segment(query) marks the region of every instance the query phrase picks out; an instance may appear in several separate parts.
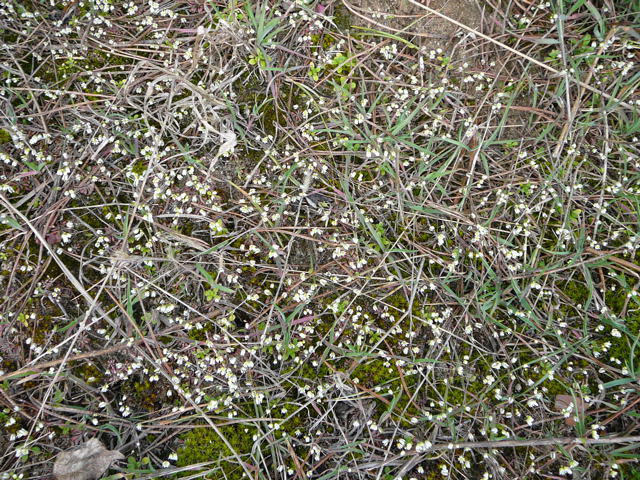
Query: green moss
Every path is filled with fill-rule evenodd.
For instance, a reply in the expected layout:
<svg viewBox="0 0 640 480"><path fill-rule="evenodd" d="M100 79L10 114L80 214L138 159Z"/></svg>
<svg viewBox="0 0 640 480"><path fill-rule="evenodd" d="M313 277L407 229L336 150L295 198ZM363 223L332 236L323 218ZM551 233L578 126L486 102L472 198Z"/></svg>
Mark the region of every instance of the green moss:
<svg viewBox="0 0 640 480"><path fill-rule="evenodd" d="M461 385L461 381L453 381L455 382L438 383L436 389L438 393L447 405L455 408L463 405L466 397L465 392L465 386Z"/></svg>
<svg viewBox="0 0 640 480"><path fill-rule="evenodd" d="M214 332L216 329L215 322L208 320L202 325L202 328L193 328L189 330L187 334L190 339L198 341L206 341L207 337L207 332ZM200 322L201 324L204 322Z"/></svg>
<svg viewBox="0 0 640 480"><path fill-rule="evenodd" d="M32 326L33 328L31 333L31 337L34 343L40 345L44 344L47 340L51 338L54 332L54 325L51 317L47 316L36 318L36 320Z"/></svg>
<svg viewBox="0 0 640 480"><path fill-rule="evenodd" d="M604 324L608 325L601 335L596 334L595 349L603 352L603 357L607 359L613 357L630 365L632 360L635 368L640 367L640 342L637 343L632 354L632 349L640 334L640 301L637 296L627 298L634 281L631 277L621 274L616 274L615 278L608 278L606 282L606 290L603 295L606 306L614 317L611 321L608 316L597 320L597 324L589 327L590 332L597 332L595 327ZM591 294L587 285L576 281L570 281L561 286L561 292L571 301L561 304L560 311L565 315L575 314L578 305L587 308L591 298ZM622 334L618 337L610 334L614 327Z"/></svg>
<svg viewBox="0 0 640 480"><path fill-rule="evenodd" d="M561 287L562 292L570 299L576 304L580 304L584 305L590 297L590 292L587 286L583 283L575 281L568 281L565 285Z"/></svg>
<svg viewBox="0 0 640 480"><path fill-rule="evenodd" d="M542 391L547 397L552 398L560 394L573 394L573 387L569 384L569 379L563 379L558 376L559 365L555 365L546 359L542 359L533 356L528 353L522 353L518 355L520 367L525 368L525 376L534 381L534 386L524 391L526 395L535 388ZM587 362L583 361L578 362L570 361L572 367L583 367L587 366ZM550 377L553 373L553 378Z"/></svg>
<svg viewBox="0 0 640 480"><path fill-rule="evenodd" d="M633 279L625 275L619 275L614 282L612 281L604 295L606 305L617 318L619 323L621 334L620 338L608 334L605 340L611 343L611 347L607 351L607 357L614 357L622 361L631 364L633 361L633 366L636 370L640 365L640 330L640 296L637 295L629 297L627 296L632 290L630 286ZM635 349L632 351L635 343Z"/></svg>
<svg viewBox="0 0 640 480"><path fill-rule="evenodd" d="M404 314L409 308L409 301L405 295L401 293L395 293L388 296L383 299L384 304L391 306L391 312L395 314ZM417 302L413 302L411 308L411 312L414 317L421 318L425 318L425 312L421 308Z"/></svg>
<svg viewBox="0 0 640 480"><path fill-rule="evenodd" d="M233 90L237 92L236 103L248 113L257 117L263 132L269 135L275 135L277 126L285 127L287 123L287 117L286 112L292 111L292 104L303 105L305 96L304 91L291 84L283 83L278 86L279 94L276 98L271 96L267 85L257 76L249 72L237 79L233 85ZM261 160L265 152L246 150L247 157L256 157L255 160Z"/></svg>
<svg viewBox="0 0 640 480"><path fill-rule="evenodd" d="M0 423L3 427L3 431L7 434L14 434L22 428L22 418L16 414L12 414L11 409L6 408L0 412ZM9 425L9 419L12 418L15 423Z"/></svg>
<svg viewBox="0 0 640 480"><path fill-rule="evenodd" d="M185 443L177 452L178 456L177 465L182 467L201 462L216 462L222 472L216 470L202 478L213 479L241 480L245 475L243 469L238 463L232 452L222 439L212 428L203 427L193 429L180 437ZM218 426L219 433L225 438L236 454L246 461L254 445L253 435L257 433L257 428L241 423L235 423L230 425ZM194 474L192 470L184 474Z"/></svg>
<svg viewBox="0 0 640 480"><path fill-rule="evenodd" d="M279 432L281 432L281 437L295 438L304 431L304 428L307 423L305 419L301 413L299 413L282 422L280 426ZM296 453L298 457L299 456L304 455L307 451L307 449L298 447L296 450L301 450ZM292 404L292 408L297 408L296 404Z"/></svg>
<svg viewBox="0 0 640 480"><path fill-rule="evenodd" d="M92 363L88 362L73 362L77 365L72 364L74 374L86 382L92 385L97 385L101 384L104 378L104 374L97 366Z"/></svg>
<svg viewBox="0 0 640 480"><path fill-rule="evenodd" d="M263 129L266 133L271 135L275 134L275 125L279 123L279 119L278 110L275 104L275 100L267 95L267 89L255 75L248 73L237 80L233 85L234 91L238 92L236 100L237 104L241 106L246 106L252 114L257 115Z"/></svg>
<svg viewBox="0 0 640 480"><path fill-rule="evenodd" d="M620 465L619 472L620 470L622 480L640 480L640 467L636 464L625 463Z"/></svg>
<svg viewBox="0 0 640 480"><path fill-rule="evenodd" d="M321 381L332 373L324 363L318 367L313 367L308 361L295 368L284 370L285 375L286 374L290 373L289 381L296 385L301 387L310 384L314 384Z"/></svg>
<svg viewBox="0 0 640 480"><path fill-rule="evenodd" d="M0 362L0 369L6 372L11 372L19 369L18 364L15 360L12 360L7 358L3 358ZM4 388L3 384L0 384L0 388ZM8 383L5 384L8 385Z"/></svg>
<svg viewBox="0 0 640 480"><path fill-rule="evenodd" d="M201 478L237 480L246 478L243 470L235 456L236 455L249 465L256 465L255 456L267 457L275 454L275 450L279 451L278 456L291 468L296 469L290 446L297 458L303 460L308 458L309 450L297 441L305 432L305 425L308 425L308 413L305 409L298 411L300 404L288 394L286 397L277 399L270 405L271 409L266 411L259 405L245 405L250 409L254 408L258 417L269 417L263 428L240 421L217 425L220 435L212 428L206 425L194 429L184 434L180 438L184 443L177 451L178 457L177 466L187 466L201 462L214 462L207 468L212 471ZM229 447L221 437L228 441ZM261 439L256 442L255 437Z"/></svg>
<svg viewBox="0 0 640 480"><path fill-rule="evenodd" d="M426 480L441 480L442 476L441 470L436 468L436 466L434 466L431 470L427 472L423 478Z"/></svg>
<svg viewBox="0 0 640 480"><path fill-rule="evenodd" d="M131 403L136 409L150 412L157 411L163 407L167 402L166 392L169 387L163 379L153 383L146 379L137 377L131 377L122 384L119 393L122 395L127 395L132 401Z"/></svg>
<svg viewBox="0 0 640 480"><path fill-rule="evenodd" d="M146 171L148 167L148 163L142 160L138 160L133 164L132 168L132 172L138 175L143 175L145 171Z"/></svg>
<svg viewBox="0 0 640 480"><path fill-rule="evenodd" d="M376 358L358 365L351 374L352 379L358 379L359 383L367 388L375 391L378 390L382 393L393 392L394 400L392 414L397 417L403 426L410 427L409 418L420 415L420 411L411 399L412 389L417 383L416 376L403 373L402 378L394 360L385 360ZM377 405L378 415L381 415L390 408L390 405L381 400L377 400Z"/></svg>
<svg viewBox="0 0 640 480"><path fill-rule="evenodd" d="M126 77L126 73L121 71L120 67L131 64L133 60L123 56L114 55L98 50L91 50L81 58L61 58L54 60L48 60L43 63L37 62L31 57L27 57L21 63L24 69L30 73L37 73L46 84L54 84L68 78L79 77L85 75L89 72L100 71L104 74ZM90 87L84 87L81 89L84 93L91 94L97 94L102 92L96 91ZM89 95L86 97L91 100L99 100L102 98ZM32 68L37 64L38 68Z"/></svg>
<svg viewBox="0 0 640 480"><path fill-rule="evenodd" d="M357 378L362 384L368 388L396 386L396 382L398 379L398 373L391 361L379 359L374 359L358 365L351 374L351 378L355 380Z"/></svg>
<svg viewBox="0 0 640 480"><path fill-rule="evenodd" d="M12 138L8 131L3 129L0 129L0 145L6 143L8 143L12 141Z"/></svg>
<svg viewBox="0 0 640 480"><path fill-rule="evenodd" d="M351 26L351 15L347 8L340 2L336 2L334 5L333 20L336 26L341 33L346 33L350 30Z"/></svg>
<svg viewBox="0 0 640 480"><path fill-rule="evenodd" d="M337 42L336 38L332 35L327 33L321 34L311 34L311 41L314 46L320 47L324 50L327 50Z"/></svg>

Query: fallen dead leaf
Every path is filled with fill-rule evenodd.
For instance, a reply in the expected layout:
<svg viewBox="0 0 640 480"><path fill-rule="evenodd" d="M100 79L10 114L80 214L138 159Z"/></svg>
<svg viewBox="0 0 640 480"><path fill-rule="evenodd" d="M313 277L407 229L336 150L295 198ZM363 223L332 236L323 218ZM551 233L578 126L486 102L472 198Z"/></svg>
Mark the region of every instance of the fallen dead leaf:
<svg viewBox="0 0 640 480"><path fill-rule="evenodd" d="M56 229L48 233L45 238L50 245L54 245L58 243L62 240L61 232L57 229Z"/></svg>
<svg viewBox="0 0 640 480"><path fill-rule="evenodd" d="M237 144L237 138L233 128L228 128L220 132L220 139L223 143L220 145L217 157L225 156L231 154L234 150Z"/></svg>
<svg viewBox="0 0 640 480"><path fill-rule="evenodd" d="M113 450L107 450L103 444L97 439L93 438L79 447L59 454L53 466L53 473L57 480L95 480L101 477L113 462L125 458L120 452Z"/></svg>

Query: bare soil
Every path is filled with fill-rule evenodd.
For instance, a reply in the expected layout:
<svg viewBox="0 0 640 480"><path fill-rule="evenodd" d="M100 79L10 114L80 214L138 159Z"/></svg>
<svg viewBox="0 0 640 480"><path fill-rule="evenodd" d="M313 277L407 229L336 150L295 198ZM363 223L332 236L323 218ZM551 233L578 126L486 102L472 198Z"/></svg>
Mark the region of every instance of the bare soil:
<svg viewBox="0 0 640 480"><path fill-rule="evenodd" d="M395 33L403 32L416 36L416 40L419 44L428 48L447 50L452 47L452 41L462 29L445 19L434 15L406 0L353 0L351 4L359 15L353 15L352 21L354 25L375 28L382 28ZM447 16L480 32L482 15L475 0L425 0L425 5Z"/></svg>

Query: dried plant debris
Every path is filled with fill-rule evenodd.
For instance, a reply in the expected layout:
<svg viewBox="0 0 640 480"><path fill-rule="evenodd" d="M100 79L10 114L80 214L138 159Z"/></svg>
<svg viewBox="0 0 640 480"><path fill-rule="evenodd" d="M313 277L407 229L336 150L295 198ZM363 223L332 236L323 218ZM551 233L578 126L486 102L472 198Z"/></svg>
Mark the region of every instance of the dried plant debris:
<svg viewBox="0 0 640 480"><path fill-rule="evenodd" d="M53 473L57 480L95 480L101 477L104 472L108 469L113 462L125 458L120 452L113 450L107 450L105 446L97 439L93 438L79 447L59 454L54 464Z"/></svg>
<svg viewBox="0 0 640 480"><path fill-rule="evenodd" d="M107 478L117 463L120 478L209 480L640 479L640 0L0 0L0 480Z"/></svg>

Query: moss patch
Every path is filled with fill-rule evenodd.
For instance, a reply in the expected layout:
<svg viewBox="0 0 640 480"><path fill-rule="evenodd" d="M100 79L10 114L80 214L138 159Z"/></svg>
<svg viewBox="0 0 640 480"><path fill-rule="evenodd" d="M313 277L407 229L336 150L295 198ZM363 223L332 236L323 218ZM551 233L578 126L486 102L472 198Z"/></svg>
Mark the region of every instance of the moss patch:
<svg viewBox="0 0 640 480"><path fill-rule="evenodd" d="M351 27L351 15L345 6L341 2L337 2L334 6L333 19L334 22L339 31L343 33L347 33Z"/></svg>
<svg viewBox="0 0 640 480"><path fill-rule="evenodd" d="M12 138L8 131L3 129L0 129L0 144L8 143L11 142Z"/></svg>
<svg viewBox="0 0 640 480"><path fill-rule="evenodd" d="M229 480L240 480L245 476L242 468L238 463L231 450L214 430L208 426L191 430L181 437L184 442L184 446L178 449L177 466L186 466L201 462L217 462L221 471L217 470L202 478L213 479L225 478ZM257 428L240 423L217 427L221 434L241 459L246 460L254 445L253 435L257 433ZM194 474L190 472L185 473Z"/></svg>

